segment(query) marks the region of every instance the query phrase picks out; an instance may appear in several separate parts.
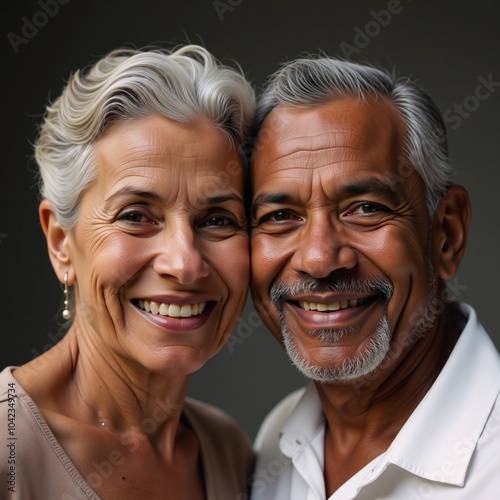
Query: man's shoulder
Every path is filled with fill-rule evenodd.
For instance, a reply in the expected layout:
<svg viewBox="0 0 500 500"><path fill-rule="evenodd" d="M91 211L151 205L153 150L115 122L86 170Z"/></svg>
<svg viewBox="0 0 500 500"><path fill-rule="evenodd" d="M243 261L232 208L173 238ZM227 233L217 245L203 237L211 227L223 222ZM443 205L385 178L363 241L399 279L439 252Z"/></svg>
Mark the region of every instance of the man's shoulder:
<svg viewBox="0 0 500 500"><path fill-rule="evenodd" d="M277 446L279 439L281 430L306 390L306 388L304 387L294 391L282 399L268 414L263 421L258 432L254 445L255 451L260 451L265 446L273 445Z"/></svg>

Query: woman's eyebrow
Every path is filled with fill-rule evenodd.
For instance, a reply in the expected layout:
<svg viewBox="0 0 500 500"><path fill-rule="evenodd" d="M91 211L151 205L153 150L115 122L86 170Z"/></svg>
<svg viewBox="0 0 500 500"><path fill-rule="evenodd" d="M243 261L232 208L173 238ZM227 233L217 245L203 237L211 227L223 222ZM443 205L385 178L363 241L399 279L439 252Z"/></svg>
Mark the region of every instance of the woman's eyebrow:
<svg viewBox="0 0 500 500"><path fill-rule="evenodd" d="M129 186L125 186L112 194L107 199L106 197L105 203L109 202L116 198L123 196L130 196L130 195L138 197L152 200L157 202L161 201L161 197L156 193L149 191L139 190L133 187Z"/></svg>
<svg viewBox="0 0 500 500"><path fill-rule="evenodd" d="M223 203L229 201L236 201L242 203L243 203L243 199L239 196L235 194L231 193L227 193L229 194L220 194L208 197L206 201L207 201L208 204L218 204Z"/></svg>

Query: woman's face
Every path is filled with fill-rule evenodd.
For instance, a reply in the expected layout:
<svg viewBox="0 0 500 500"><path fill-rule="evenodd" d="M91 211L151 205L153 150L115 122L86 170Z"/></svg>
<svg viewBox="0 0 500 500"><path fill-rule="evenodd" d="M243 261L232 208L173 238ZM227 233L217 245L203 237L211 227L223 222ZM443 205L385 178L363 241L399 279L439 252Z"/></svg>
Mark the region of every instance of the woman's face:
<svg viewBox="0 0 500 500"><path fill-rule="evenodd" d="M185 126L162 117L151 116L113 125L94 146L98 172L97 179L83 192L78 223L64 241L72 262L77 302L74 327L82 331L82 338L102 351L108 350L119 357L156 373L181 375L194 372L221 348L234 327L245 303L249 276L248 240L243 197L243 168L240 156L225 134L207 121L200 119Z"/></svg>

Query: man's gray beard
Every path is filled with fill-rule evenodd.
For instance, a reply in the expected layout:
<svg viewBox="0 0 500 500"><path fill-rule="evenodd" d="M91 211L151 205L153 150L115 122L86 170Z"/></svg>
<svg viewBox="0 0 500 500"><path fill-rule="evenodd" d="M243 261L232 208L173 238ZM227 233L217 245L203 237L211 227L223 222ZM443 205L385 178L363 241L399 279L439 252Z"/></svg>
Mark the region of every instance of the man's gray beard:
<svg viewBox="0 0 500 500"><path fill-rule="evenodd" d="M291 360L299 370L307 377L313 380L324 383L343 382L348 382L356 380L367 375L377 368L385 358L390 349L390 342L391 336L386 311L384 313L377 327L374 335L365 349L363 353L351 358L345 358L340 367L336 366L329 366L325 368L315 365L306 360L297 350L293 337L287 329L283 318L281 321L281 332L286 351ZM318 331L316 336L324 341L327 337L334 341L348 335L348 332L344 330L339 330L336 334L334 330Z"/></svg>
<svg viewBox="0 0 500 500"><path fill-rule="evenodd" d="M348 279L335 280L325 285L326 280L317 280L310 277L290 285L280 284L271 287L271 300L279 307L281 334L286 351L294 365L307 377L318 382L327 383L352 382L368 375L378 368L390 354L392 336L388 320L387 309L387 304L393 293L393 285L385 278L364 281ZM344 359L341 366L329 366L325 368L313 364L306 360L298 350L292 336L285 323L283 306L284 297L298 294L327 291L363 293L375 291L385 296L386 302L383 314L376 328L372 338L362 353L351 358ZM437 314L436 287L432 263L428 260L430 278L429 283L429 300L424 311L409 334L406 346L410 345L423 336L434 322ZM336 342L348 336L352 329L324 329L307 332L311 335L324 342Z"/></svg>

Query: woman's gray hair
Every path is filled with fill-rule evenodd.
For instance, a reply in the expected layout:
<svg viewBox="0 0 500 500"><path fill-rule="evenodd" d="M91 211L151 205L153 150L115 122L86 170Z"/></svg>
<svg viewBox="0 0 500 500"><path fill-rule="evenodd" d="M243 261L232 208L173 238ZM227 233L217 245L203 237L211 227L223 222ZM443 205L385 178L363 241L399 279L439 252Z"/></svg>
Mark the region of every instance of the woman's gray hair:
<svg viewBox="0 0 500 500"><path fill-rule="evenodd" d="M431 214L453 181L453 172L449 160L445 126L438 108L429 95L408 79L398 79L393 75L370 66L340 60L324 56L298 59L285 64L269 78L258 104L254 136L266 117L277 106L281 104L296 107L314 107L331 100L352 96L364 101L369 98L383 97L394 104L402 117L406 127L406 133L403 160L409 163L421 176L426 186L426 203Z"/></svg>
<svg viewBox="0 0 500 500"><path fill-rule="evenodd" d="M180 123L189 123L199 117L207 118L230 138L233 144L243 147L254 116L255 98L254 90L241 71L221 64L203 47L196 45L187 45L171 51L160 49L145 50L127 49L114 50L90 67L73 73L61 95L48 107L35 144L35 158L39 168L40 195L52 202L59 222L65 229L71 229L76 224L81 193L96 176L96 166L93 153L93 146L106 129L116 122L158 114Z"/></svg>

